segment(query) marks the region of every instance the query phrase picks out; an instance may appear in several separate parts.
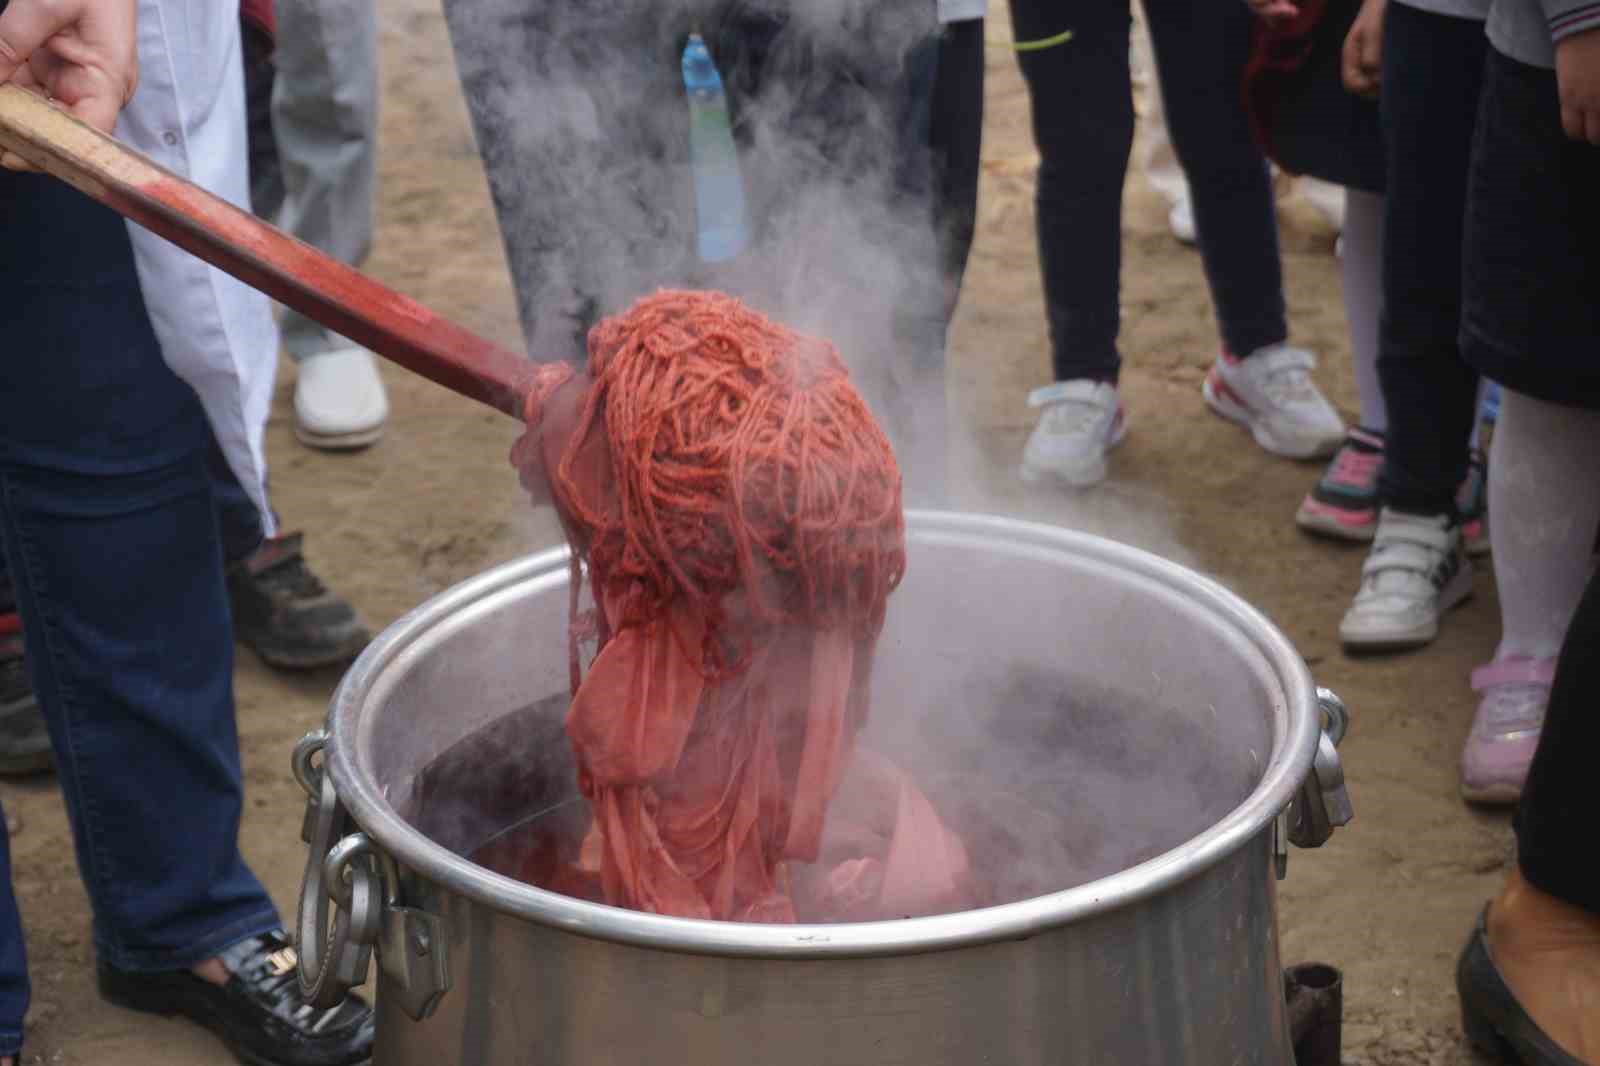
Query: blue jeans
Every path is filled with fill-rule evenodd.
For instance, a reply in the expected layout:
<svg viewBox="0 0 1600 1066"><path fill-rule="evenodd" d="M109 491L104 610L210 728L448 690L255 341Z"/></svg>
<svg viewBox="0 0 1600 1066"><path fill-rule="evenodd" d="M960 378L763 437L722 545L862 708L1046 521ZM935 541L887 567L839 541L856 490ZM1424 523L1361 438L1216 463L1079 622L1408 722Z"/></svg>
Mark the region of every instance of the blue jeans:
<svg viewBox="0 0 1600 1066"><path fill-rule="evenodd" d="M232 690L232 648L208 426L194 392L167 368L148 322L123 221L50 178L0 174L0 319L6 324L0 359L0 551L13 583L25 628L32 679L50 729L80 867L93 910L95 947L102 963L145 972L184 968L281 923L274 906L237 849L242 787ZM11 887L8 850L0 843L0 1056L16 1049L29 996L20 921Z"/></svg>

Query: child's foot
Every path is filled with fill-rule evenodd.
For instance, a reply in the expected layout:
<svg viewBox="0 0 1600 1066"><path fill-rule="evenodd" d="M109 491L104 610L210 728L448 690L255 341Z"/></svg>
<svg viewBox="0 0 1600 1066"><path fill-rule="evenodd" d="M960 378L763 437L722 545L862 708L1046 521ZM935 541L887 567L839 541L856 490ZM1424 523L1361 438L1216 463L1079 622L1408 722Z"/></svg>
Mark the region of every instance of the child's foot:
<svg viewBox="0 0 1600 1066"><path fill-rule="evenodd" d="M1255 440L1268 452L1289 458L1304 459L1327 457L1337 450L1346 435L1343 422L1309 377L1316 360L1311 353L1282 343L1260 349L1243 360L1222 352L1204 381L1203 397L1215 412L1250 429Z"/></svg>
<svg viewBox="0 0 1600 1066"><path fill-rule="evenodd" d="M1107 474L1106 453L1125 439L1126 421L1116 385L1081 378L1032 390L1028 399L1029 406L1042 409L1039 421L1026 443L1020 476L1029 483L1052 478L1072 487L1087 487L1102 481Z"/></svg>
<svg viewBox="0 0 1600 1066"><path fill-rule="evenodd" d="M1309 532L1346 540L1368 542L1372 540L1377 523L1378 478L1383 458L1384 439L1382 434L1358 427L1351 429L1322 476L1303 500L1296 514L1296 525Z"/></svg>
<svg viewBox="0 0 1600 1066"><path fill-rule="evenodd" d="M1538 741L1551 689L1556 661L1516 656L1498 659L1474 670L1471 676L1472 687L1481 697L1461 758L1461 794L1466 801L1479 804L1514 805L1519 799Z"/></svg>
<svg viewBox="0 0 1600 1066"><path fill-rule="evenodd" d="M1398 650L1426 645L1436 637L1441 614L1471 594L1472 568L1461 551L1459 528L1451 524L1449 515L1414 516L1384 508L1381 512L1372 548L1363 566L1361 587L1341 623L1340 636L1347 649L1367 651Z"/></svg>

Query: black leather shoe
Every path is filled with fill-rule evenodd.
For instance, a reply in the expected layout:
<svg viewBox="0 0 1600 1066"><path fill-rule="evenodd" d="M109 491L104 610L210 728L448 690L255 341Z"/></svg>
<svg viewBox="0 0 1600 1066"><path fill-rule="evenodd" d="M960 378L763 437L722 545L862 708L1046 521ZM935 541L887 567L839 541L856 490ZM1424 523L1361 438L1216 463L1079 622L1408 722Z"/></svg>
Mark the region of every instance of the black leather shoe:
<svg viewBox="0 0 1600 1066"><path fill-rule="evenodd" d="M355 994L332 1010L319 1010L306 1003L299 988L294 951L284 933L278 932L248 939L222 953L222 960L233 976L225 985L218 986L185 970L151 974L132 973L98 964L99 993L108 1001L128 1009L164 1015L181 1015L213 1031L241 1061L251 1066L350 1066L370 1062L374 1037L373 1010Z"/></svg>
<svg viewBox="0 0 1600 1066"><path fill-rule="evenodd" d="M1581 1061L1565 1052L1544 1033L1517 1001L1496 967L1488 950L1485 908L1459 959L1457 970L1457 984L1465 1035L1479 1049L1506 1062L1526 1066L1585 1066Z"/></svg>

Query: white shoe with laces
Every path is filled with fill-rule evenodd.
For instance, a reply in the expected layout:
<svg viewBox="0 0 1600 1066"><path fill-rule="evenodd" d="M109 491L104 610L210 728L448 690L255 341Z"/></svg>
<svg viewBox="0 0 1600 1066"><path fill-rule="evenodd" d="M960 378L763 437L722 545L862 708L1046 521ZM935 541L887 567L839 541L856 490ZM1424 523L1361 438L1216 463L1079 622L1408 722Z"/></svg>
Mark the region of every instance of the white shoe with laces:
<svg viewBox="0 0 1600 1066"><path fill-rule="evenodd" d="M1435 639L1442 614L1471 595L1472 569L1461 548L1460 530L1447 515L1429 516L1407 515L1384 508L1381 513L1371 550L1363 566L1361 587L1341 623L1340 636L1345 647L1357 650L1397 650L1425 645Z"/></svg>
<svg viewBox="0 0 1600 1066"><path fill-rule="evenodd" d="M1309 377L1316 360L1310 352L1281 343L1263 348L1243 360L1222 353L1208 374L1203 385L1204 400L1217 413L1250 429L1258 445L1274 454L1298 460L1330 456L1342 443L1346 431L1342 420Z"/></svg>
<svg viewBox="0 0 1600 1066"><path fill-rule="evenodd" d="M1051 478L1072 487L1087 487L1102 481L1107 474L1106 453L1126 437L1126 420L1116 385L1081 378L1035 389L1028 396L1029 407L1042 409L1039 421L1026 443L1021 468L1021 478L1031 483Z"/></svg>

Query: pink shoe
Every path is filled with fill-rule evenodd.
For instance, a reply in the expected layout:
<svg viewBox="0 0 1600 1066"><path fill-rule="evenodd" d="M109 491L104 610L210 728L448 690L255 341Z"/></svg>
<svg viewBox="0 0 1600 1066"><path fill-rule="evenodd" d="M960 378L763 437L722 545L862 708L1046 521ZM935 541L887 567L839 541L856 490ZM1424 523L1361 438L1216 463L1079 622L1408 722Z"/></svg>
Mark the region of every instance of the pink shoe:
<svg viewBox="0 0 1600 1066"><path fill-rule="evenodd" d="M1518 801L1539 739L1555 669L1555 660L1515 656L1495 660L1474 670L1470 678L1473 689L1482 695L1461 759L1461 793L1466 802L1510 806Z"/></svg>

